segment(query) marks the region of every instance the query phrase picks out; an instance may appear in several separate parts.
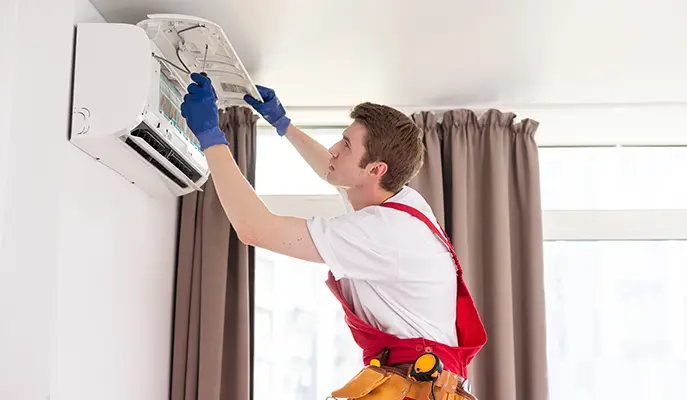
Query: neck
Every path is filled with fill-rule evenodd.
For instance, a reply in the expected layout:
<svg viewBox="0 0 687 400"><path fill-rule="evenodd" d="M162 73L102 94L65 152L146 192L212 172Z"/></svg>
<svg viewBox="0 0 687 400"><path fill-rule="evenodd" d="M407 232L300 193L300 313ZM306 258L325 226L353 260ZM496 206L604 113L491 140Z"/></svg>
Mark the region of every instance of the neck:
<svg viewBox="0 0 687 400"><path fill-rule="evenodd" d="M356 211L369 206L379 205L396 194L377 187L373 188L359 187L354 187L347 190L347 194L348 200Z"/></svg>

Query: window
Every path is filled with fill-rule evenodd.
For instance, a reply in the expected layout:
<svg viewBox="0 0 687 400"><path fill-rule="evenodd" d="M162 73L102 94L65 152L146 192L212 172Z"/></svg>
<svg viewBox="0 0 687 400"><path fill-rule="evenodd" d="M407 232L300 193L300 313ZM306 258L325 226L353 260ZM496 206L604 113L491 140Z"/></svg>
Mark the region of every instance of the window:
<svg viewBox="0 0 687 400"><path fill-rule="evenodd" d="M550 147L540 149L542 200L544 210L648 210L683 209L687 208L687 185L679 182L686 182L687 174L687 147Z"/></svg>
<svg viewBox="0 0 687 400"><path fill-rule="evenodd" d="M336 190L330 185L318 177L302 159L294 147L290 145L287 139L276 134L274 129L259 130L257 142L256 179L256 191L261 195L311 195L336 194ZM318 130L316 136L317 140L328 148L341 139L343 128L337 129Z"/></svg>
<svg viewBox="0 0 687 400"><path fill-rule="evenodd" d="M674 399L685 397L679 387L687 373L687 182L687 147L540 147L542 199L544 214L548 365L551 400L652 397ZM255 400L267 400L272 398L310 400L326 398L332 389L340 386L362 367L360 352L350 335L339 306L324 284L327 273L326 266L307 263L257 249L255 371L261 383L255 386ZM268 129L258 135L257 191L275 212L303 216L340 213L344 211L336 192L312 172L287 141ZM339 139L343 128L308 131L327 147Z"/></svg>
<svg viewBox="0 0 687 400"><path fill-rule="evenodd" d="M687 376L687 241L666 241L554 241L545 243L545 271L550 399L555 400L644 398L678 399L684 397L683 379Z"/></svg>
<svg viewBox="0 0 687 400"><path fill-rule="evenodd" d="M683 398L682 380L687 374L687 189L687 147L581 147L577 148L540 148L542 198L545 228L545 281L547 320L547 344L550 399L557 400L658 397L668 399Z"/></svg>
<svg viewBox="0 0 687 400"><path fill-rule="evenodd" d="M260 249L256 249L256 278L255 365L254 369L256 378L255 400L279 399L284 400L323 399L330 395L333 388L341 386L361 368L362 353L353 341L350 332L344 322L341 307L324 283L327 277L326 266L301 261Z"/></svg>
<svg viewBox="0 0 687 400"><path fill-rule="evenodd" d="M294 259L261 249L256 249L255 374L257 383L254 388L255 400L317 400L326 398L334 388L341 386L362 368L362 352L355 343L343 318L341 307L324 283L328 272L326 266ZM256 190L274 212L305 217L321 213L343 213L343 206L336 191L313 172L287 140L267 129L260 132L257 139L258 157L256 168ZM343 129L321 130L313 136L328 148L340 139Z"/></svg>

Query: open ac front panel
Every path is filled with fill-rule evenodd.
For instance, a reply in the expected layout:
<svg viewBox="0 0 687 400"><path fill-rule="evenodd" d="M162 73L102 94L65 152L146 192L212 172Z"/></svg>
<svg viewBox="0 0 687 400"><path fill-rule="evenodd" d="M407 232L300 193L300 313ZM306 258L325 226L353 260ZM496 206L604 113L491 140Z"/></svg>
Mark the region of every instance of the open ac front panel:
<svg viewBox="0 0 687 400"><path fill-rule="evenodd" d="M204 70L213 81L220 108L243 104L243 96L246 92L259 99L260 95L222 29L214 23L194 17L175 15L152 15L136 25L108 23L86 23L77 25L74 73L74 83L70 142L152 196L180 196L200 189L209 177L208 163L195 138L186 125L179 106L190 82L190 73Z"/></svg>

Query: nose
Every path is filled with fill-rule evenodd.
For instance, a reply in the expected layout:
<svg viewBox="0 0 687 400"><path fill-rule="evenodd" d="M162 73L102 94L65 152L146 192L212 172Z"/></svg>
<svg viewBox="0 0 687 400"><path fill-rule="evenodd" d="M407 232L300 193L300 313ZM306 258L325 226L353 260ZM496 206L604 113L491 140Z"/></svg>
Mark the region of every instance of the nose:
<svg viewBox="0 0 687 400"><path fill-rule="evenodd" d="M337 144L332 145L328 150L329 154L334 158L337 158L339 153L337 149Z"/></svg>

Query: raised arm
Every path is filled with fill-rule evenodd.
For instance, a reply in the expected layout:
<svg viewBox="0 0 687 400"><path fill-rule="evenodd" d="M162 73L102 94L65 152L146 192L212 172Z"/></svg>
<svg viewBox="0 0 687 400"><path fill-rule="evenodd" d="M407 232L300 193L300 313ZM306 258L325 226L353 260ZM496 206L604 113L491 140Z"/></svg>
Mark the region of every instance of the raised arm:
<svg viewBox="0 0 687 400"><path fill-rule="evenodd" d="M287 117L285 109L272 89L263 86L255 85L263 98L264 102L261 102L248 95L244 96L245 101L249 104L269 123L276 128L277 133L281 136L285 136L317 175L323 179L325 179L329 164L330 156L329 151L321 144L304 132L292 124L290 118Z"/></svg>
<svg viewBox="0 0 687 400"><path fill-rule="evenodd" d="M320 178L325 179L329 168L330 156L328 149L304 132L292 124L290 124L286 132L286 137L312 169Z"/></svg>
<svg viewBox="0 0 687 400"><path fill-rule="evenodd" d="M186 120L189 127L197 138L208 160L211 172L211 178L215 185L219 199L227 216L241 241L248 245L264 248L278 253L308 261L322 263L323 261L311 237L305 219L276 215L268 209L241 173L230 150L224 133L218 128L218 112L215 93L210 79L202 75L195 73L190 75L194 82L189 87L181 107L182 115Z"/></svg>

